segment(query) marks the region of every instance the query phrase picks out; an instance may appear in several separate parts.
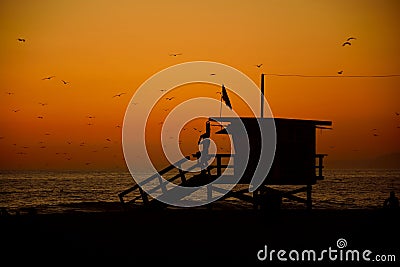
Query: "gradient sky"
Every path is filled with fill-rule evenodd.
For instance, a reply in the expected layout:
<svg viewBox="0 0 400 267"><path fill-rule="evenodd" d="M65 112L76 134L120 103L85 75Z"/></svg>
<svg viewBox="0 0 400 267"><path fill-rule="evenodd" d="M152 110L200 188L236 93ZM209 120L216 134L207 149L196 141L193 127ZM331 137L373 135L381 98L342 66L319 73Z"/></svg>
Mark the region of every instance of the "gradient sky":
<svg viewBox="0 0 400 267"><path fill-rule="evenodd" d="M198 60L218 62L232 66L250 77L256 84L260 84L260 74L337 75L341 69L344 75L377 75L400 74L400 2L395 0L391 1L269 1L106 1L94 0L42 1L2 0L0 4L0 139L0 169L119 169L125 167L121 144L121 129L126 108L135 91L146 79L165 68L179 63ZM395 114L400 112L400 77L378 78L320 78L282 77L267 75L265 93L274 116L303 119L329 120L333 121L333 130L318 132L318 152L329 154L327 164L336 160L367 159L400 152L400 116ZM193 85L193 96L187 95L177 101L201 95L218 98L215 93L219 88L200 89L199 85ZM356 37L351 46L342 46L348 37ZM155 115L154 124L163 116L161 110ZM232 99L233 108L246 112L235 104L236 100ZM182 149L190 153L192 144ZM191 133L187 140L198 140ZM154 135L147 141L156 143ZM174 58L170 53L183 53ZM121 92L127 93L117 97L112 97ZM24 38L26 42L19 42L17 38ZM50 76L56 76L49 80L41 80ZM263 63L261 69L254 66Z"/></svg>

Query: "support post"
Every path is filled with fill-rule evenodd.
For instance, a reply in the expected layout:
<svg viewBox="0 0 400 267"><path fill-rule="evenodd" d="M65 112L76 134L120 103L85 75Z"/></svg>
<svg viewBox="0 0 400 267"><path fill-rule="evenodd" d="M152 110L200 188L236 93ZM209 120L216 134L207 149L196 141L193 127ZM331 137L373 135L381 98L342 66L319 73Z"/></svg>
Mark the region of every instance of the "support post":
<svg viewBox="0 0 400 267"><path fill-rule="evenodd" d="M311 210L312 208L312 185L308 184L307 187L307 189L306 194L307 192L306 206L307 210Z"/></svg>

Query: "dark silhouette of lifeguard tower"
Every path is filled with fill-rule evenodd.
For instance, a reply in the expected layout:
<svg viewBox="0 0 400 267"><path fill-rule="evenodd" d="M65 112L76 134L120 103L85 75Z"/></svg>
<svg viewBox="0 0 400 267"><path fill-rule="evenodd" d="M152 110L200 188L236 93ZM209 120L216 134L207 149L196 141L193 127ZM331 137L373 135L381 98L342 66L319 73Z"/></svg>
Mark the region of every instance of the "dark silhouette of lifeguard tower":
<svg viewBox="0 0 400 267"><path fill-rule="evenodd" d="M312 120L281 118L263 118L262 112L260 118L248 117L215 117L209 118L206 124L206 132L205 137L213 139L214 135L230 135L235 153L217 153L212 163L204 170L198 173L188 175L188 171L184 171L178 168L179 173L167 180L172 182L179 179L182 186L195 187L219 180L221 184L228 184L238 180L237 185L249 185L260 160L261 148L261 132L260 127L273 121L276 132L276 140L275 155L270 169L262 183L256 190L250 193L248 188L236 190L232 190L219 199L235 198L252 203L254 208L279 209L283 197L298 202L304 203L306 208L311 209L312 205L312 186L316 184L318 180L324 179L323 172L323 160L326 154L317 154L316 141L316 135L317 129L330 129L331 121ZM124 198L127 194L138 190L140 194L128 202L133 203L142 198L144 204L149 206L159 201L150 200L148 195L137 184L119 194L120 200L124 205L128 203ZM166 189L159 177L175 169L186 159L190 159L190 157L199 158L201 153L197 152L162 170L145 180L144 183L160 180L160 185L153 190ZM240 160L244 155L241 144L245 136L249 139L249 147L246 151L249 156L247 161ZM229 128L234 128L239 124L244 125L246 132L229 131ZM263 111L264 76L262 74L261 87L262 96L261 105ZM291 191L273 188L273 186L291 186ZM212 190L219 191L218 187L210 187L208 194L212 195ZM217 131L211 132L210 125L218 126ZM296 195L302 192L307 193L305 198ZM234 165L225 164L233 157ZM227 169L231 169L228 175L223 172ZM239 162L245 162L246 165L234 164ZM242 174L237 178L237 173ZM219 179L222 174L224 179Z"/></svg>

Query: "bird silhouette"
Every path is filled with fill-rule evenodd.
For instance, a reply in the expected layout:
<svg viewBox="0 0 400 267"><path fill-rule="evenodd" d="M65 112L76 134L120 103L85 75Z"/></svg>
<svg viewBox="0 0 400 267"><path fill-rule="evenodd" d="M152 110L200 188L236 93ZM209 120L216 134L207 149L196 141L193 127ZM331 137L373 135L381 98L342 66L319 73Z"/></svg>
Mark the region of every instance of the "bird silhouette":
<svg viewBox="0 0 400 267"><path fill-rule="evenodd" d="M47 103L43 103L39 102L40 105L42 106L49 105Z"/></svg>
<svg viewBox="0 0 400 267"><path fill-rule="evenodd" d="M43 80L49 80L55 77L56 76L51 76L47 77L41 79Z"/></svg>
<svg viewBox="0 0 400 267"><path fill-rule="evenodd" d="M380 135L374 133L373 136L375 136L375 137Z"/></svg>
<svg viewBox="0 0 400 267"><path fill-rule="evenodd" d="M356 38L354 37L349 37L347 40L348 42L352 40L356 40Z"/></svg>
<svg viewBox="0 0 400 267"><path fill-rule="evenodd" d="M65 84L69 84L69 82L64 80L60 80L64 83L63 84L67 85Z"/></svg>
<svg viewBox="0 0 400 267"><path fill-rule="evenodd" d="M398 117L400 114L399 112L395 112L395 113Z"/></svg>
<svg viewBox="0 0 400 267"><path fill-rule="evenodd" d="M172 56L178 56L183 54L181 53L173 53L168 55Z"/></svg>
<svg viewBox="0 0 400 267"><path fill-rule="evenodd" d="M114 97L120 97L124 94L127 94L125 93L120 93L113 96Z"/></svg>
<svg viewBox="0 0 400 267"><path fill-rule="evenodd" d="M11 110L14 112L19 112L21 110L18 109L16 110Z"/></svg>
<svg viewBox="0 0 400 267"><path fill-rule="evenodd" d="M20 42L24 42L27 41L23 38L18 38L16 39Z"/></svg>
<svg viewBox="0 0 400 267"><path fill-rule="evenodd" d="M89 116L91 115L87 116L87 118L92 119L96 118L94 117L96 116Z"/></svg>
<svg viewBox="0 0 400 267"><path fill-rule="evenodd" d="M43 119L45 117L41 116L37 116L38 119Z"/></svg>
<svg viewBox="0 0 400 267"><path fill-rule="evenodd" d="M347 41L343 43L342 46L351 45L351 43Z"/></svg>
<svg viewBox="0 0 400 267"><path fill-rule="evenodd" d="M6 94L11 95L15 94L12 92L6 92Z"/></svg>
<svg viewBox="0 0 400 267"><path fill-rule="evenodd" d="M256 68L260 68L263 64L258 64L254 66L258 67Z"/></svg>
<svg viewBox="0 0 400 267"><path fill-rule="evenodd" d="M176 97L169 97L171 98L166 97L165 99L167 100L171 100L175 98Z"/></svg>
<svg viewBox="0 0 400 267"><path fill-rule="evenodd" d="M108 137L106 140L110 142L111 141Z"/></svg>
<svg viewBox="0 0 400 267"><path fill-rule="evenodd" d="M341 71L338 71L338 74L342 74L343 73L342 69Z"/></svg>
<svg viewBox="0 0 400 267"><path fill-rule="evenodd" d="M216 74L215 73L211 73L210 76L215 76Z"/></svg>

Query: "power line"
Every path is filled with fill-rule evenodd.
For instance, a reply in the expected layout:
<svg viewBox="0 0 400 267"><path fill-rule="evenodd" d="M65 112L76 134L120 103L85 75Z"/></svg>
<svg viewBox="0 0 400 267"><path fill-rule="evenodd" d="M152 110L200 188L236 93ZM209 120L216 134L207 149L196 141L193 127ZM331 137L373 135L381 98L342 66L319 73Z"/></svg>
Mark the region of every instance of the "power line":
<svg viewBox="0 0 400 267"><path fill-rule="evenodd" d="M284 74L270 73L266 73L263 75L270 76L290 77L295 77L314 78L381 78L396 77L400 77L400 74L396 74L378 75L312 75L292 74Z"/></svg>

